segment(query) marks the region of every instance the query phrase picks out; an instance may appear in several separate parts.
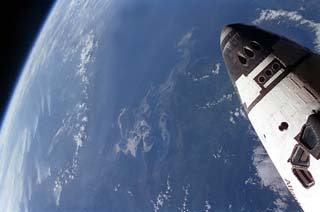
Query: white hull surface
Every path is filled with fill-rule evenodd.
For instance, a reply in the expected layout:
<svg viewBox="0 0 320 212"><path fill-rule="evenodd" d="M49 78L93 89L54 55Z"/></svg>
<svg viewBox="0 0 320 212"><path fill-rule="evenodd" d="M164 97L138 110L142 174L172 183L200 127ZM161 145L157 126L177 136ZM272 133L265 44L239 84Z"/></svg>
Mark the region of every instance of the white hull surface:
<svg viewBox="0 0 320 212"><path fill-rule="evenodd" d="M320 212L318 201L320 194L320 110L320 105L320 57L295 43L284 38L251 26L236 24L227 26L223 31L221 37L221 46L226 65L233 83L238 92L242 103L257 134L278 171L291 193L303 210L309 212Z"/></svg>

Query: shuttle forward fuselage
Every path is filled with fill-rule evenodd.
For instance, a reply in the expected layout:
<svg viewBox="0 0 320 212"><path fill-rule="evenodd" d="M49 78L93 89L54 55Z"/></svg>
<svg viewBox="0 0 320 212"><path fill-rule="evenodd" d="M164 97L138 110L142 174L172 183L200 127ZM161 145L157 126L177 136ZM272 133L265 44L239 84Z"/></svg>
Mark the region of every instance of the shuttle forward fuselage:
<svg viewBox="0 0 320 212"><path fill-rule="evenodd" d="M221 34L221 49L230 78L238 93L244 108L252 125L279 173L291 193L303 210L313 212L320 211L317 202L320 195L320 83L320 56L301 46L285 38L252 26L240 24L233 24L225 27Z"/></svg>

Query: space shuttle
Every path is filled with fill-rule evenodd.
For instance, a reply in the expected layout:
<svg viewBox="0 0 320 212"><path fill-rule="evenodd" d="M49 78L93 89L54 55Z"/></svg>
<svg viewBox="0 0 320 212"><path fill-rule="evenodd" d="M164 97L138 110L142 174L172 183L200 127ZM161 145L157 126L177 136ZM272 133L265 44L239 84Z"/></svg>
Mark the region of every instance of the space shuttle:
<svg viewBox="0 0 320 212"><path fill-rule="evenodd" d="M220 45L225 64L232 82L239 96L244 109L256 133L291 194L305 212L320 212L320 206L320 56L306 48L286 38L251 25L237 24L229 24L222 29L220 40Z"/></svg>

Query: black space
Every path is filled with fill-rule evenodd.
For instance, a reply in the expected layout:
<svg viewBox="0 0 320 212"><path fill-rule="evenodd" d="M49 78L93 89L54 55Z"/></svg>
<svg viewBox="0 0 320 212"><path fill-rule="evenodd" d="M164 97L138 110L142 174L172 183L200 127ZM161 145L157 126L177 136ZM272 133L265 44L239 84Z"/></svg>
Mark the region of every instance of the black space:
<svg viewBox="0 0 320 212"><path fill-rule="evenodd" d="M12 0L2 3L0 15L1 30L0 41L0 68L1 72L0 81L0 123L2 122L6 108L8 104L18 78L29 53L46 18L49 13L51 8L54 4L54 0L34 0L30 1L22 0Z"/></svg>

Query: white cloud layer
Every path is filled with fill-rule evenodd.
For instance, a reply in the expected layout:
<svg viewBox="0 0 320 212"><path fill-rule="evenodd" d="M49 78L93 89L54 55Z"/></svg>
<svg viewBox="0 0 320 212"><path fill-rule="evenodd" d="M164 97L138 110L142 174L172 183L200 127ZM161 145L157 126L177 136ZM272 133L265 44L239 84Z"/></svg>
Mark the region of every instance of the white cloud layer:
<svg viewBox="0 0 320 212"><path fill-rule="evenodd" d="M296 11L277 10L267 9L268 10L263 10L260 12L260 16L255 20L252 22L255 24L259 24L266 21L280 21L278 22L284 21L288 21L296 23L299 26L307 27L309 29L315 34L315 38L313 42L315 46L316 47L314 47L317 52L320 52L320 23L305 18L300 14Z"/></svg>
<svg viewBox="0 0 320 212"><path fill-rule="evenodd" d="M155 201L151 200L152 206L153 204L154 212L158 212L159 211L164 207L165 203L169 202L171 198L171 193L172 195L173 189L171 188L170 181L170 176L168 175L166 184L166 188L165 191L160 191L160 192L157 196Z"/></svg>
<svg viewBox="0 0 320 212"><path fill-rule="evenodd" d="M264 149L261 145L260 145L253 149L253 154L252 158L254 167L255 165L256 171L256 175L260 178L259 182L249 182L254 185L257 183L259 183L261 187L266 187L278 194L280 196L272 203L276 206L275 207L274 211L284 211L287 209L288 205L286 202L289 195L289 193L287 189L279 175L276 170L271 160L268 156ZM249 181L252 181L252 179L249 179Z"/></svg>

